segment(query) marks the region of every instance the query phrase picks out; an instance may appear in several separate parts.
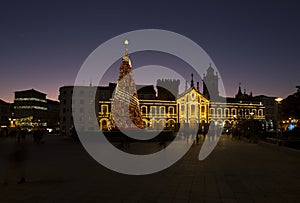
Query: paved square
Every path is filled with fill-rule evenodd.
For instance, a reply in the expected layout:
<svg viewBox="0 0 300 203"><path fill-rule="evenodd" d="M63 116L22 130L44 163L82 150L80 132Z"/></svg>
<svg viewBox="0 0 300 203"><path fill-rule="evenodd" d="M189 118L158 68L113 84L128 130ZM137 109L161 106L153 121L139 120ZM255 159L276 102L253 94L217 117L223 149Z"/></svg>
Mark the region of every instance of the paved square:
<svg viewBox="0 0 300 203"><path fill-rule="evenodd" d="M202 162L197 159L201 145L194 145L182 159L169 168L159 173L142 176L134 176L119 174L103 167L90 157L80 144L65 138L47 136L44 144L36 145L29 139L27 144L28 158L25 164L27 182L20 185L16 184L17 179L13 173L9 172L13 167L9 163L9 156L14 149L13 140L0 140L0 146L1 182L5 174L11 174L7 185L0 184L0 202L15 202L19 201L32 202L300 202L300 153L289 153L271 148L236 140L223 136L212 154ZM151 151L160 147L158 143L148 143L141 144L131 143L130 148L138 151L142 148Z"/></svg>

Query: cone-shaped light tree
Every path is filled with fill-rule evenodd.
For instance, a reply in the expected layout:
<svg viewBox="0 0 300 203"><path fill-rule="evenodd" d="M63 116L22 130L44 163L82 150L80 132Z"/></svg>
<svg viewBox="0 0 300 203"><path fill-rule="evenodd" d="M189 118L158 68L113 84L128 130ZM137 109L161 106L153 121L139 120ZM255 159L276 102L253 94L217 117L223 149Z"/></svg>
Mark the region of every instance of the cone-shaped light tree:
<svg viewBox="0 0 300 203"><path fill-rule="evenodd" d="M143 130L144 126L140 109L139 104L136 87L132 71L131 61L129 57L128 51L126 48L120 67L119 77L118 79L113 101L112 110L114 123L118 128L123 129L133 129L137 127ZM126 39L125 44L129 43Z"/></svg>

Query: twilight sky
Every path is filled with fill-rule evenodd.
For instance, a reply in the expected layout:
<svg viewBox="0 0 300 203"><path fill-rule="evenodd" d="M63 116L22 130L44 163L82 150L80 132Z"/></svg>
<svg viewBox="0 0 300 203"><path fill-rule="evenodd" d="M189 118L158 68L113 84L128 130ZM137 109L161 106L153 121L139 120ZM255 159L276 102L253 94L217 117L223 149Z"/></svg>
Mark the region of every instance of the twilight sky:
<svg viewBox="0 0 300 203"><path fill-rule="evenodd" d="M14 96L13 91L34 88L47 94L49 98L57 100L59 87L73 84L79 68L90 53L102 43L111 38L128 31L148 28L169 30L184 35L199 44L209 55L216 65L222 78L228 96L232 96L237 92L238 84L242 82L242 89L246 88L248 92L252 91L254 95L261 94L284 97L296 91L295 85L300 85L300 11L300 4L296 1L267 1L172 1L93 1L12 1L1 1L0 15L0 99L11 102ZM112 82L117 79L118 73L111 78ZM133 62L143 59L132 58Z"/></svg>

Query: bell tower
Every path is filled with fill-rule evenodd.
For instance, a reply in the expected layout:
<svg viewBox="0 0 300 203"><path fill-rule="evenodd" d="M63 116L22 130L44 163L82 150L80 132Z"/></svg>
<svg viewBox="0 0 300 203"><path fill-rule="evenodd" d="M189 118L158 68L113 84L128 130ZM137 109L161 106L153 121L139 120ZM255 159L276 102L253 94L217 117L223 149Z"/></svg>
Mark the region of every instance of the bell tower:
<svg viewBox="0 0 300 203"><path fill-rule="evenodd" d="M212 66L210 62L208 69L207 70L206 76L204 73L203 82L203 93L207 98L212 99L217 99L219 96L218 83L219 77L217 71L215 74L214 68L213 70Z"/></svg>

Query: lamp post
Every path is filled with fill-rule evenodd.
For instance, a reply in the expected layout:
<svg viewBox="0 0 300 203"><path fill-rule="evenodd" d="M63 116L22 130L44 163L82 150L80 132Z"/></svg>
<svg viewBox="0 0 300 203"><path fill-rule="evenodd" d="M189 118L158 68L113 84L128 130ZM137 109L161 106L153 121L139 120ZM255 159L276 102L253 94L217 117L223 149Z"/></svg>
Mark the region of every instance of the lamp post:
<svg viewBox="0 0 300 203"><path fill-rule="evenodd" d="M278 98L275 99L276 103L276 105L277 109L276 107L277 113L276 111L277 115L276 117L277 119L276 126L276 130L277 142L279 145L279 137L278 128L280 123L281 125L281 116L280 118L280 122L279 119L279 104L280 106L281 102L283 99L278 97ZM282 136L282 126L280 126L280 132L281 130L280 136Z"/></svg>

